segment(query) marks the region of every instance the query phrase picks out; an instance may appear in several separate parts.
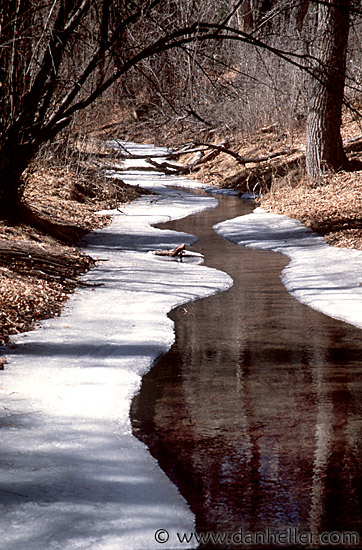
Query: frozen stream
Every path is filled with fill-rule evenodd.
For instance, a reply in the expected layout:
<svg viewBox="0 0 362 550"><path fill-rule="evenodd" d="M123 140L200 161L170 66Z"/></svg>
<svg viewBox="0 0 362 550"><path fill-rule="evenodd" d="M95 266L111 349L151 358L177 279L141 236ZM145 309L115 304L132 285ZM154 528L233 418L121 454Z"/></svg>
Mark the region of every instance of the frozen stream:
<svg viewBox="0 0 362 550"><path fill-rule="evenodd" d="M215 206L217 200L169 190L161 184L172 183L160 176L134 172L128 175L130 181L143 184L157 194L144 197L114 213L113 225L88 236L84 243L85 250L103 261L83 278L90 286L76 292L70 299L61 317L42 322L40 329L16 337L16 348L6 350L9 362L1 376L1 399L0 512L1 548L5 550L66 550L70 549L109 550L159 548L154 532L165 528L170 534L169 548L186 548L191 545L177 543L175 532L193 531L195 518L176 488L161 470L144 445L132 436L129 418L130 401L140 386L141 378L149 369L156 357L167 351L174 339L173 324L166 314L175 306L229 287L232 279L224 273L191 263L165 262L151 254L152 250L175 247L181 242L194 242L194 236L156 229L150 225Z"/></svg>
<svg viewBox="0 0 362 550"><path fill-rule="evenodd" d="M196 516L196 532L201 533L217 533L221 545L205 544L205 548L281 548L289 541L288 549L319 547L321 538L334 532L334 543L350 532L355 533L354 546L359 548L358 539L362 524L362 330L322 314L298 302L286 291L279 274L288 263L286 256L272 252L241 247L224 239L214 231L213 226L228 217L243 216L216 226L217 230L231 224L235 234L239 226L238 240L252 237L257 242L258 227L252 224L255 214L249 215L250 207L234 197L223 197L218 207L162 226L178 230L187 229L200 237L192 249L205 254L205 264L225 271L232 276L234 285L226 291L177 308L171 313L176 329L176 342L143 379L140 394L134 398L131 415L135 434L149 446L153 455L184 495ZM298 245L291 222L286 230L285 218L277 231L271 215L270 237L292 247L292 234L296 256ZM266 543L253 546L241 540L241 529L251 537L261 533ZM309 280L313 265L299 263L298 278ZM300 247L313 246L315 238L297 227L302 236ZM282 545L267 536L268 530L286 536ZM326 290L320 287L319 302L326 298L328 307L334 306ZM333 288L340 305L349 301L344 295ZM268 235L267 216L262 215L264 238ZM298 541L297 533L306 533L311 539ZM314 278L324 279L322 265Z"/></svg>
<svg viewBox="0 0 362 550"><path fill-rule="evenodd" d="M146 196L114 213L112 226L89 235L83 246L93 257L105 260L83 278L91 285L72 295L61 317L44 322L38 330L16 337L17 348L7 350L9 363L1 374L1 419L2 452L0 458L1 539L4 550L121 550L195 547L178 541L177 533L191 533L195 528L195 517L183 496L152 458L146 446L132 435L128 407L155 359L165 353L174 343L173 323L166 313L184 303L186 312L192 311L196 300L230 288L233 280L222 270L199 265L197 255L183 263L163 260L152 255L151 250L173 248L181 242L194 243L192 223L183 225L184 234L153 228L156 223L171 221L217 206L214 198L168 189L167 185L196 186L194 182L145 173L136 169L121 178L152 189L156 195ZM303 366L300 382L293 387L292 371L287 369L280 392L283 397L281 408L295 402L296 412L285 429L293 429L288 449L294 456L301 447L292 443L307 440L309 463L299 452L293 463L285 463L284 473L292 467L314 477L312 495L309 487L301 487L302 497L310 503L309 512L316 529L323 528L320 496L326 491L325 474L337 456L348 465L345 476L336 478L344 492L352 494L348 507L352 528L360 509L361 407L360 330L335 321L337 327L331 347L339 369L330 369L330 355L315 345L313 354L292 350ZM247 233L249 246L275 247L289 245L296 271L290 270L286 283L302 300L317 298L313 306L322 309L328 302L329 314L361 326L361 289L362 255L343 251L343 261L329 254L327 279L323 275L323 262L318 262L318 250L327 257L325 246L283 218L270 218L273 238L269 239L268 215L252 214L217 228L228 238L240 242ZM235 490L233 462L246 471L245 478L268 486L268 506L263 520L260 495L245 492L245 509L258 511L253 529L272 514L273 479L278 477L278 464L284 464L276 431L263 440L262 425L272 421L270 408L252 410L255 394L264 395L254 368L244 371L234 362L231 377L219 371L215 391L215 408L225 395L219 388L234 388L236 410L229 430L246 435L241 448L221 465L214 478ZM256 345L245 347L245 333L239 335L239 350L252 360L263 332L256 321L247 339ZM306 518L292 499L298 483L285 483L281 510L289 509L292 518ZM259 290L242 307L252 321L261 298ZM229 332L233 332L233 318L219 322L226 352L229 345ZM313 405L307 434L300 427L305 399ZM284 352L278 350L278 335L269 337L274 354L270 359L277 365ZM298 254L302 238L307 245L313 241L314 264L303 246L304 260ZM154 533L162 528L170 534L167 546L156 542ZM206 399L203 414L190 419L199 421L201 431L208 426ZM230 506L219 495L219 518L228 516ZM217 412L209 428L225 431ZM187 403L196 403L198 395L190 385ZM171 471L171 476L191 503L190 495ZM274 272L281 297L280 261ZM302 333L304 342L314 339L314 329ZM202 522L198 526L230 527L226 524ZM274 372L263 370L272 389ZM354 336L346 346L346 325ZM184 377L176 364L175 375L183 383ZM303 390L307 381L313 390L310 394ZM199 352L209 356L208 344ZM264 311L273 326L271 311ZM345 365L345 353L348 349L349 364ZM186 387L175 384L175 392ZM233 498L240 503L240 491ZM189 365L197 365L195 355ZM200 378L198 390L205 386ZM306 325L304 316L298 324ZM318 363L323 352L322 367ZM210 441L216 440L212 431Z"/></svg>

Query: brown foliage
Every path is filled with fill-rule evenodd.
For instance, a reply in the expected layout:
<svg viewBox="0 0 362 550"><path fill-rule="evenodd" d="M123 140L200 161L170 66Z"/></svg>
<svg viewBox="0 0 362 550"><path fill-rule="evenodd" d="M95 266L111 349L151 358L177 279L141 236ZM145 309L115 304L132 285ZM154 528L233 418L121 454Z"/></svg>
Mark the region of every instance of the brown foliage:
<svg viewBox="0 0 362 550"><path fill-rule="evenodd" d="M97 215L96 210L113 207L138 197L141 193L139 189L127 186L120 181L116 188L111 180L107 180L94 170L77 171L73 162L73 170L56 156L49 160L42 156L27 174L24 195L28 210L43 221L44 229L57 228L53 236L30 225L20 224L0 223L0 343L7 343L12 335L32 328L37 321L59 314L63 305L79 283L78 276L86 271L94 265L94 260L80 252L75 245L79 237L92 230L103 226L109 222L109 217ZM91 148L95 150L94 143Z"/></svg>

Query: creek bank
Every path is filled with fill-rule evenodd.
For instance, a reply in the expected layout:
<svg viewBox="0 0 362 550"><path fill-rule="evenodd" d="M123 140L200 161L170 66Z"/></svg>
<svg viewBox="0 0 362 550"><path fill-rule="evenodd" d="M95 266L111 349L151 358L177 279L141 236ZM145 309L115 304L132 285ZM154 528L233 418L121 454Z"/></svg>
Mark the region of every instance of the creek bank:
<svg viewBox="0 0 362 550"><path fill-rule="evenodd" d="M222 236L242 246L282 253L289 257L290 261L282 272L282 281L291 295L301 302L333 318L347 322L362 329L362 251L329 246L322 237L312 232L299 221L290 219L282 215L268 213L259 207L252 214L219 223L213 228Z"/></svg>

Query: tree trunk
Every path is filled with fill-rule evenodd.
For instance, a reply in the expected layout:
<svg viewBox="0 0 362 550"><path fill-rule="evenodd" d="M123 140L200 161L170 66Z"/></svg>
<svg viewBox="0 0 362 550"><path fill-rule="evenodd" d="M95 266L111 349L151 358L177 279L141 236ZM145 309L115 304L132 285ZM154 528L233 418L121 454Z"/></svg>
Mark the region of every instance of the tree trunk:
<svg viewBox="0 0 362 550"><path fill-rule="evenodd" d="M0 216L3 218L20 218L17 215L17 210L23 207L22 201L23 195L23 174L38 153L42 145L53 140L57 133L67 126L70 120L65 119L53 127L44 126L39 128L34 122L33 126L30 121L28 126L23 128L24 120L18 124L14 124L4 134L4 138L0 137Z"/></svg>
<svg viewBox="0 0 362 550"><path fill-rule="evenodd" d="M346 66L346 60L349 28L350 0L327 0L319 6L318 35L318 41L317 46L319 50L316 55L319 60L318 66L315 70L315 77L312 82L308 108L306 131L306 165L308 177L316 180L324 171L342 169L347 167L348 161L343 149L341 134L342 112Z"/></svg>
<svg viewBox="0 0 362 550"><path fill-rule="evenodd" d="M0 148L0 216L7 219L19 217L18 212L22 202L23 186L23 180L22 175L39 148L40 144L36 147L34 144L22 145L18 145L16 139L10 140Z"/></svg>
<svg viewBox="0 0 362 550"><path fill-rule="evenodd" d="M8 164L0 168L0 217L8 219L16 217L21 202L22 194L22 179L21 177L23 170L18 170L16 166Z"/></svg>

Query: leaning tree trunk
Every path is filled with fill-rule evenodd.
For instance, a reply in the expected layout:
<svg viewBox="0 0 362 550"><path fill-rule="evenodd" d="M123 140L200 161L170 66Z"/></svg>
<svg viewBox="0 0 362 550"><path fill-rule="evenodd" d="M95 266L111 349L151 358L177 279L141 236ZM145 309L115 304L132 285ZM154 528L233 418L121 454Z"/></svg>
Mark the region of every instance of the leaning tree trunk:
<svg viewBox="0 0 362 550"><path fill-rule="evenodd" d="M319 6L318 35L318 51L316 57L320 60L311 85L306 130L306 165L308 177L312 179L317 179L326 171L331 170L335 171L346 167L348 163L343 147L341 135L342 111L344 92L348 38L349 30L350 0L326 0Z"/></svg>
<svg viewBox="0 0 362 550"><path fill-rule="evenodd" d="M0 219L16 217L20 206L22 202L23 182L22 176L36 152L35 147L27 146L23 146L17 143L16 139L10 140L0 148Z"/></svg>

